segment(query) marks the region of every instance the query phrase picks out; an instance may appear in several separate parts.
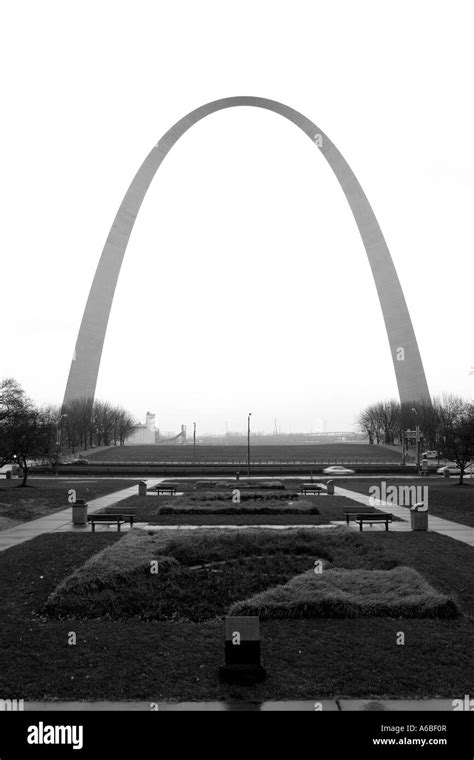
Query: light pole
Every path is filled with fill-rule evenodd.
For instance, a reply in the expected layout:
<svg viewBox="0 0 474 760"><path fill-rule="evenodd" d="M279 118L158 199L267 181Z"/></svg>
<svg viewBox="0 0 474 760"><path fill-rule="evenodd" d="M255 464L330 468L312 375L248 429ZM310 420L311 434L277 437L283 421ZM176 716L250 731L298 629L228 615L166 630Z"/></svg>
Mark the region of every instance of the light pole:
<svg viewBox="0 0 474 760"><path fill-rule="evenodd" d="M249 413L248 415L248 419L247 440L247 472L249 478L250 476L250 418L252 414L253 413Z"/></svg>
<svg viewBox="0 0 474 760"><path fill-rule="evenodd" d="M416 428L416 458L418 473L420 469L420 427L418 423L418 418L417 409L412 407L411 411L415 413L417 421Z"/></svg>
<svg viewBox="0 0 474 760"><path fill-rule="evenodd" d="M193 422L193 463L195 463L195 456L196 438L196 422Z"/></svg>
<svg viewBox="0 0 474 760"><path fill-rule="evenodd" d="M68 416L67 414L61 414L57 422L57 433L56 450L57 448L56 457L56 476L58 476L59 470L59 463L61 448L62 420Z"/></svg>

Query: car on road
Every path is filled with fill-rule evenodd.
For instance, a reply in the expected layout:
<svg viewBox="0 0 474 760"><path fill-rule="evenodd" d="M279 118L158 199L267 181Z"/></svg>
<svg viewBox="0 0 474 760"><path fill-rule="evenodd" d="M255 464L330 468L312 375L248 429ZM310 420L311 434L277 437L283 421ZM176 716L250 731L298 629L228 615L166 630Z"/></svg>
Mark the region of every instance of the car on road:
<svg viewBox="0 0 474 760"><path fill-rule="evenodd" d="M439 474L444 474L447 470L450 475L460 475L461 471L459 467L453 463L438 468L436 472ZM464 471L464 475L469 475L472 477L474 474L474 463L469 463L466 467Z"/></svg>
<svg viewBox="0 0 474 760"><path fill-rule="evenodd" d="M0 474L3 475L7 476L7 473L11 473L11 476L15 475L19 475L20 468L18 464L14 463L13 464L9 464L5 465L1 468L0 469Z"/></svg>
<svg viewBox="0 0 474 760"><path fill-rule="evenodd" d="M84 458L78 458L76 459L66 463L68 464L75 465L85 465L89 464L89 460L88 460Z"/></svg>
<svg viewBox="0 0 474 760"><path fill-rule="evenodd" d="M324 474L337 475L347 475L354 474L356 471L343 466L339 466L330 466L324 469L323 472Z"/></svg>
<svg viewBox="0 0 474 760"><path fill-rule="evenodd" d="M427 451L426 451L421 454L422 458L433 459L437 459L438 457L438 452L435 450L429 450Z"/></svg>

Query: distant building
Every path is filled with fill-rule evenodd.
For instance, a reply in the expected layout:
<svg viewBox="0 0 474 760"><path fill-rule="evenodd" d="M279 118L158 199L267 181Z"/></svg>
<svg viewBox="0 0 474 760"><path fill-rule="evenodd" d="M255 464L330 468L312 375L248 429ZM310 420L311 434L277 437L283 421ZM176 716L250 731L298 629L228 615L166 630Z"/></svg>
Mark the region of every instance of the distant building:
<svg viewBox="0 0 474 760"><path fill-rule="evenodd" d="M128 445L155 444L157 430L155 426L155 414L148 412L146 414L146 421L135 426L132 433L127 438L125 442Z"/></svg>

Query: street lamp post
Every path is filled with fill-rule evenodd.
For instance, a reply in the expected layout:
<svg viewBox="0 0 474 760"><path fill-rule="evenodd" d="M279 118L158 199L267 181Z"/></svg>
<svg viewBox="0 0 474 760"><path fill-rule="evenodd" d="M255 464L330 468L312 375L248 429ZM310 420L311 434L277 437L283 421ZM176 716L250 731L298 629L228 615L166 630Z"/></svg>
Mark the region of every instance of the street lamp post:
<svg viewBox="0 0 474 760"><path fill-rule="evenodd" d="M247 440L247 472L249 478L250 476L250 418L252 413L248 413L248 419Z"/></svg>
<svg viewBox="0 0 474 760"><path fill-rule="evenodd" d="M56 450L57 448L56 455L56 476L58 476L59 470L59 462L61 450L61 442L62 424L62 420L68 416L67 414L62 414L58 420L57 425L57 433Z"/></svg>
<svg viewBox="0 0 474 760"><path fill-rule="evenodd" d="M195 463L195 456L196 438L196 422L193 422L193 463Z"/></svg>
<svg viewBox="0 0 474 760"><path fill-rule="evenodd" d="M417 467L418 473L420 470L420 428L419 424L417 424L416 425L416 457ZM416 416L417 422L418 423L418 415L417 410L416 408L412 408L411 412L414 412Z"/></svg>

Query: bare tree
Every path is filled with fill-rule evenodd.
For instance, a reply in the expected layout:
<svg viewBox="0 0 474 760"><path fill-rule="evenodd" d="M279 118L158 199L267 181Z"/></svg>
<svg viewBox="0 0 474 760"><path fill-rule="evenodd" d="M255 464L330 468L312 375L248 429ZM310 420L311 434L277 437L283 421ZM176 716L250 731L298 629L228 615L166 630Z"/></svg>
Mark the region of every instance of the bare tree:
<svg viewBox="0 0 474 760"><path fill-rule="evenodd" d="M436 399L434 404L438 419L437 434L437 441L438 449L443 456L455 462L460 471L459 484L463 485L464 475L467 467L474 457L474 404L452 394L446 394L440 399Z"/></svg>
<svg viewBox="0 0 474 760"><path fill-rule="evenodd" d="M0 384L0 461L4 464L10 462L18 463L22 468L23 474L21 486L26 486L29 470L30 460L40 457L48 457L51 453L51 449L54 438L54 420L48 411L38 409L26 396L20 385L12 379L7 379Z"/></svg>

